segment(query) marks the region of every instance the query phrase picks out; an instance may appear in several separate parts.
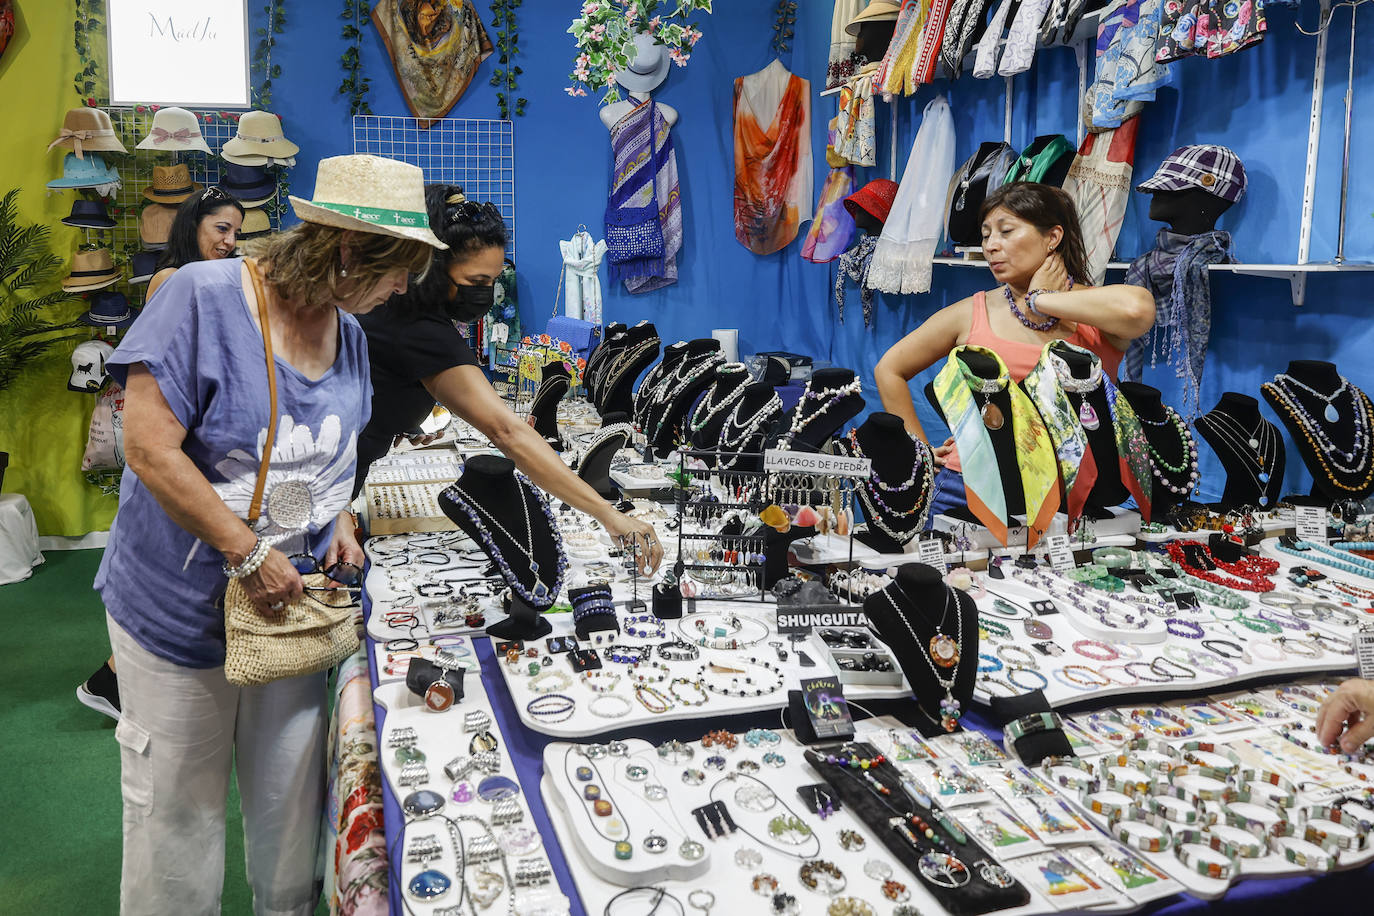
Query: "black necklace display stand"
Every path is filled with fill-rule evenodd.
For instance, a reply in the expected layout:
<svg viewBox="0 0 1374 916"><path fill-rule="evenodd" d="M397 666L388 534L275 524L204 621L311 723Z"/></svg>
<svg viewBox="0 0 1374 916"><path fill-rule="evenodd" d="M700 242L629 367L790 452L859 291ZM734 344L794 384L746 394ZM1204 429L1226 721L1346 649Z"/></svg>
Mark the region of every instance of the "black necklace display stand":
<svg viewBox="0 0 1374 916"><path fill-rule="evenodd" d="M554 450L560 452L564 450L565 446L557 424L557 408L571 386L571 376L566 366L560 361L544 364L541 370L541 379L532 403L530 415L533 419L534 428Z"/></svg>
<svg viewBox="0 0 1374 916"><path fill-rule="evenodd" d="M940 707L946 692L936 680L929 645L938 631L958 640L959 664L947 669L939 668L942 677L954 679L952 694L964 710L969 710L977 673L979 640L977 608L973 600L961 590L947 586L935 568L919 562L899 566L893 583L864 600L864 612L885 644L889 647L908 680L918 707L924 715L916 724L927 737L945 733L940 721ZM962 607L962 628L956 626L959 617L956 601Z"/></svg>
<svg viewBox="0 0 1374 916"><path fill-rule="evenodd" d="M625 331L624 345L606 359L597 380L594 404L600 413L632 413L634 408L634 385L640 374L659 357L659 337L654 325L645 321Z"/></svg>
<svg viewBox="0 0 1374 916"><path fill-rule="evenodd" d="M630 438L627 433L619 432L610 435L599 441L581 457L577 469L579 477L593 487L600 496L610 502L617 503L623 498L621 492L610 477L610 470L612 462L617 453L628 445ZM630 421L628 415L621 413L612 413L602 417L602 428Z"/></svg>
<svg viewBox="0 0 1374 916"><path fill-rule="evenodd" d="M588 359L583 374L589 397L596 403L594 389L606 367L606 359L622 351L622 343L628 327L622 322L615 322L606 326L601 344L594 349Z"/></svg>
<svg viewBox="0 0 1374 916"><path fill-rule="evenodd" d="M804 395L795 407L784 416L775 447L786 447L797 451L816 452L850 420L862 411L866 402L859 394L845 394L836 398L835 392L854 382L856 373L847 369L834 368L815 370L807 386L807 391L818 396L809 398ZM792 431L799 416L802 429L794 435Z"/></svg>
<svg viewBox="0 0 1374 916"><path fill-rule="evenodd" d="M1065 395L1071 409L1079 414L1085 401L1098 418L1097 429L1083 428L1096 466L1097 478L1085 501L1082 515L1095 520L1102 520L1113 516L1105 507L1120 505L1131 496L1120 477L1120 458L1116 444L1112 416L1108 406L1105 382L1090 392L1079 394L1065 390ZM1052 351L1063 359L1074 379L1087 379L1091 373L1092 361L1084 355L1056 345Z"/></svg>
<svg viewBox="0 0 1374 916"><path fill-rule="evenodd" d="M1001 477L1008 519L1025 513L1023 486L1017 461L1014 424L1009 391L1005 388L989 396L987 400L999 409L1004 420L1001 428L987 430ZM978 377L986 379L996 378L998 371L996 363L981 353L963 350L958 358ZM945 513L950 517L962 521L981 524L965 504ZM923 388L928 400L949 427L931 382ZM982 395L973 394L975 406L981 407L983 403ZM1008 386L1015 383L1008 380Z"/></svg>
<svg viewBox="0 0 1374 916"><path fill-rule="evenodd" d="M499 569L504 557L505 567L501 574L517 581L525 591L532 592L539 581L549 590L548 605L536 608L512 588L508 618L487 628L487 634L505 640L526 640L541 637L551 632L551 626L541 615L558 599L554 587L560 563L567 564L560 543L536 496L514 476L514 462L504 457L493 455L478 455L467 460L459 480L439 496L439 503L446 516L478 544ZM459 507L460 503L478 507L471 515ZM531 567L538 563L538 575Z"/></svg>
<svg viewBox="0 0 1374 916"><path fill-rule="evenodd" d="M972 916L1025 905L1031 900L1028 891L979 847L976 839L965 832L963 843L945 827L935 812L916 801L904 788L898 767L888 760L862 768L831 762L839 757L873 761L881 755L873 745L863 742L823 745L804 751L805 759L837 794L845 807L861 820L884 847L913 876L923 876L922 866L939 866L944 856L920 826L927 824L967 871L958 887L947 886L951 880L922 880L922 886L945 911L956 916ZM1004 878L1003 887L984 879L985 873Z"/></svg>
<svg viewBox="0 0 1374 916"><path fill-rule="evenodd" d="M757 471L762 469L762 451L764 443L769 440L782 416L781 402L772 385L765 383L747 384L740 400L727 412L716 442L703 451L707 453L704 459L711 466L730 470ZM749 423L755 416L759 418L756 423Z"/></svg>
<svg viewBox="0 0 1374 916"><path fill-rule="evenodd" d="M643 430L655 455L666 455L676 447L679 439L686 430L688 410L714 379L714 372L706 367L720 356L720 342L712 338L700 338L687 342L685 354L675 369L675 377L647 409Z"/></svg>
<svg viewBox="0 0 1374 916"><path fill-rule="evenodd" d="M662 359L648 371L635 389L632 399L632 413L636 427L647 432L648 413L653 404L660 383L677 368L678 363L685 358L688 345L686 341L679 341L662 348Z"/></svg>
<svg viewBox="0 0 1374 916"><path fill-rule="evenodd" d="M1246 506L1258 506L1264 509L1272 508L1279 500L1286 463L1286 448L1278 429L1261 416L1258 401L1250 396L1226 391L1211 411L1196 420L1193 427L1215 453L1227 475L1221 499L1214 507L1219 511L1228 511ZM1248 445L1252 437L1259 447L1254 449Z"/></svg>
<svg viewBox="0 0 1374 916"><path fill-rule="evenodd" d="M1288 497L1289 501L1306 505L1327 505L1346 500L1361 500L1374 492L1374 422L1361 430L1356 426L1356 408L1362 404L1367 418L1374 421L1374 408L1365 394L1353 384L1330 404L1336 411L1336 420L1326 418L1327 402L1291 384L1284 387L1284 391L1299 404L1307 416L1300 419L1276 395L1274 383L1266 383L1261 388L1264 398L1287 429L1315 483L1309 496ZM1310 360L1295 360L1288 364L1286 375L1321 393L1335 393L1341 385L1341 377L1335 365L1329 362ZM1354 473L1343 472L1332 465L1331 456L1318 454L1314 431L1321 433L1338 448L1350 448L1356 451L1354 462L1358 470ZM1315 429L1309 430L1303 423L1311 423Z"/></svg>
<svg viewBox="0 0 1374 916"><path fill-rule="evenodd" d="M854 536L857 540L880 553L900 553L922 530L930 498L933 472L929 451L915 441L906 431L900 418L887 412L874 412L853 432L863 456L869 458L876 478L855 482L860 504L869 522L868 530ZM836 441L843 455L854 454L850 440L842 437ZM890 486L899 486L915 477L908 489L899 492L881 489L878 482ZM901 535L899 540L873 522L875 517L888 529Z"/></svg>
<svg viewBox="0 0 1374 916"><path fill-rule="evenodd" d="M1181 436L1162 400L1161 392L1157 389L1141 383L1130 381L1118 383L1119 394L1127 400L1140 419L1143 433L1150 446L1165 462L1176 467L1182 464L1185 469L1179 474L1159 466L1151 455L1153 483L1151 500L1153 519L1160 520L1180 504L1189 500L1194 482L1189 473L1196 468L1195 456L1189 455L1196 447L1190 436ZM1189 488L1187 493L1179 494L1165 486L1165 481L1175 486Z"/></svg>
<svg viewBox="0 0 1374 916"><path fill-rule="evenodd" d="M714 449L720 442L722 431L735 406L752 378L743 363L725 363L714 370L712 382L703 395L685 416L684 421L693 447L698 450ZM694 427L699 421L702 426Z"/></svg>

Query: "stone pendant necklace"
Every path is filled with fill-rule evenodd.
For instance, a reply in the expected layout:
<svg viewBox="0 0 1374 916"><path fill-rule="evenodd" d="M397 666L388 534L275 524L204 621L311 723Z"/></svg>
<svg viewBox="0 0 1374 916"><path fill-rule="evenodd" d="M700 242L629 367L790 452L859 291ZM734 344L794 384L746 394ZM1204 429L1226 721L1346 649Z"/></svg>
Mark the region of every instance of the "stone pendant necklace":
<svg viewBox="0 0 1374 916"><path fill-rule="evenodd" d="M1009 382L1008 378L1000 377L993 379L977 378L973 385L975 393L982 396L983 402L979 412L986 428L994 431L999 430L1004 426L1005 420L1004 414L1000 409L991 399L993 395L1003 390Z"/></svg>
<svg viewBox="0 0 1374 916"><path fill-rule="evenodd" d="M940 725L947 732L954 732L962 713L961 703L952 693L957 679L960 660L959 648L957 639L941 632L938 628L948 616L951 600L956 610L956 626L958 634L962 634L962 602L955 597L953 588L946 586L946 600L945 611L930 640L928 651L906 615L893 597L889 587L882 590L898 619L903 623L927 662L937 682L946 695L940 700ZM949 678L941 677L941 668L951 669ZM903 590L904 597L914 608L915 604ZM901 586L894 582L892 586L901 591Z"/></svg>
<svg viewBox="0 0 1374 916"><path fill-rule="evenodd" d="M1081 379L1074 376L1065 361L1051 351L1051 361L1061 387L1065 392L1078 395L1080 399L1078 414L1082 426L1089 431L1097 430L1100 425L1100 419L1088 396L1098 390L1102 383L1102 370L1100 362L1094 360L1088 377Z"/></svg>

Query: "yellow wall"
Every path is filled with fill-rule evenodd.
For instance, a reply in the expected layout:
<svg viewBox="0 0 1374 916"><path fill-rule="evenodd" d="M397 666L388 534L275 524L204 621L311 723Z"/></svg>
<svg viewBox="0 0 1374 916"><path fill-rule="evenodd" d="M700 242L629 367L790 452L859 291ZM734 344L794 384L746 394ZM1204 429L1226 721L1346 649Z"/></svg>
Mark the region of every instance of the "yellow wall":
<svg viewBox="0 0 1374 916"><path fill-rule="evenodd" d="M55 251L69 259L82 234L58 222L69 212L75 191L48 193L44 183L60 174L63 150L45 151L60 127L66 110L80 104L72 82L78 66L73 43L74 0L21 0L16 4L17 30L0 64L0 190L19 186L21 220L52 225L51 243ZM117 501L85 482L80 467L94 397L66 390L73 341L58 344L0 395L0 451L10 452L10 464L4 475L3 491L23 493L31 502L41 534L74 536L110 527ZM60 306L55 319L68 322L86 310L83 301Z"/></svg>

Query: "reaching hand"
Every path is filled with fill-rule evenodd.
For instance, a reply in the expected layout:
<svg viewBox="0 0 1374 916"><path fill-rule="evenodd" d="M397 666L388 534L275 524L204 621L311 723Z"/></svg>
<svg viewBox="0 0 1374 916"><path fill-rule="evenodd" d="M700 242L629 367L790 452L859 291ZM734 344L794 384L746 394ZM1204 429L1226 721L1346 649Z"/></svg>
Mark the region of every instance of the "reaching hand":
<svg viewBox="0 0 1374 916"><path fill-rule="evenodd" d="M649 575L656 571L663 558L663 548L652 526L645 522L617 513L604 525L614 541L623 545L628 549L632 543L639 548L637 556L641 575Z"/></svg>
<svg viewBox="0 0 1374 916"><path fill-rule="evenodd" d="M1374 736L1374 681L1356 678L1345 681L1323 704L1316 717L1316 733L1322 747L1330 747L1338 742L1342 752L1349 754L1358 751L1365 742Z"/></svg>

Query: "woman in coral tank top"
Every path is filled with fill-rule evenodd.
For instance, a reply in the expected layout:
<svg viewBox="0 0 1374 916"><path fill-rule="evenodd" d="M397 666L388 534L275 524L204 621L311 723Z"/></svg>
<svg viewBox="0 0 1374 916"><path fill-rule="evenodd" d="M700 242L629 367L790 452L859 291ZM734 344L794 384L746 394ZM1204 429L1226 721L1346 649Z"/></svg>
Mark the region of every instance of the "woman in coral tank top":
<svg viewBox="0 0 1374 916"><path fill-rule="evenodd" d="M955 346L966 344L990 348L1001 357L1014 381L1021 382L1039 360L1044 344L1060 338L1095 352L1113 379L1129 342L1150 330L1155 320L1155 305L1148 290L1128 285L1089 286L1083 281L1089 271L1074 201L1057 186L1015 181L988 194L982 208L982 250L999 288L977 293L937 312L886 352L874 370L884 410L901 417L910 432L929 442L917 417L908 382L918 374L944 361ZM934 449L936 463L944 466L936 481L936 494L931 516L963 502L964 489L952 437Z"/></svg>

